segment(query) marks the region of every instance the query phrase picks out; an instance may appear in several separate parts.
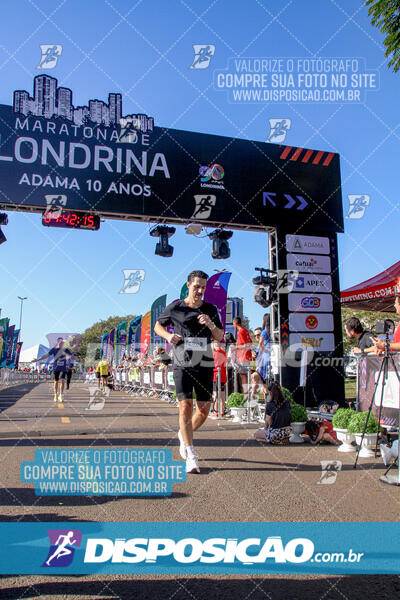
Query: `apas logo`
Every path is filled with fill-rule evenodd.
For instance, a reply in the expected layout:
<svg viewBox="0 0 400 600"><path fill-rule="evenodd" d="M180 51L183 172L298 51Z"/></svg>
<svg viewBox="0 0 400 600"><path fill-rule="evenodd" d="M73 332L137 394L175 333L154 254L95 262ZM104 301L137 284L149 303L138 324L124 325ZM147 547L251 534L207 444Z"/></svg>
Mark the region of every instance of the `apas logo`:
<svg viewBox="0 0 400 600"><path fill-rule="evenodd" d="M46 531L49 537L50 545L48 555L42 567L67 567L72 563L76 547L80 547L82 539L82 531L73 529L68 530L62 529L52 529Z"/></svg>
<svg viewBox="0 0 400 600"><path fill-rule="evenodd" d="M306 297L301 300L301 306L304 308L319 308L320 304L320 300L318 297L314 297L310 296L312 297Z"/></svg>
<svg viewBox="0 0 400 600"><path fill-rule="evenodd" d="M309 315L305 320L305 324L307 328L313 330L314 328L315 330L318 325L318 319L317 317L313 315Z"/></svg>

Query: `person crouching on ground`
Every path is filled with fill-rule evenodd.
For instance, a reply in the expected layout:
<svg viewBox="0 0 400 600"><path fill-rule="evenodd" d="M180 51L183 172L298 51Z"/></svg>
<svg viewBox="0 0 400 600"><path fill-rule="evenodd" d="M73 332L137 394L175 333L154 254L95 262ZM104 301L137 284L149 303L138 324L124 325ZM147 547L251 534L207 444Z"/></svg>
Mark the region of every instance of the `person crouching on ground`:
<svg viewBox="0 0 400 600"><path fill-rule="evenodd" d="M320 422L310 420L307 421L304 433L308 435L312 444L315 445L323 441L335 445L339 445L342 443L338 441L336 434L330 421L324 420Z"/></svg>
<svg viewBox="0 0 400 600"><path fill-rule="evenodd" d="M285 443L292 434L292 429L290 425L291 418L289 401L285 399L281 388L278 382L274 381L270 381L267 385L267 398L265 412L265 428L259 429L255 432L254 436L257 441L272 443Z"/></svg>

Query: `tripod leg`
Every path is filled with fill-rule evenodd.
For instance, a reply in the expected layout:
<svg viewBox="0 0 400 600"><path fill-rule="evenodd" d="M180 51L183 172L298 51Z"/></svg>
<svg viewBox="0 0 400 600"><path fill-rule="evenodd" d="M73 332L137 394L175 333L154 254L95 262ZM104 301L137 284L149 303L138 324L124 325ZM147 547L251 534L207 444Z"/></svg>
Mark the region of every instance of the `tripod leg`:
<svg viewBox="0 0 400 600"><path fill-rule="evenodd" d="M365 435L365 433L367 426L370 414L371 414L372 408L374 401L379 382L381 376L383 371L384 365L384 361L382 361L377 380L375 385L375 389L371 399L367 417L362 435L361 442L361 443L357 451L355 462L353 466L354 470L357 466L358 460L359 459L359 455Z"/></svg>
<svg viewBox="0 0 400 600"><path fill-rule="evenodd" d="M375 449L375 458L377 457L378 447L378 441L380 430L380 424L382 416L382 411L384 396L385 385L388 377L388 360L386 356L385 357L383 361L384 365L383 372L383 377L382 386L381 397L378 416L378 425L376 438Z"/></svg>

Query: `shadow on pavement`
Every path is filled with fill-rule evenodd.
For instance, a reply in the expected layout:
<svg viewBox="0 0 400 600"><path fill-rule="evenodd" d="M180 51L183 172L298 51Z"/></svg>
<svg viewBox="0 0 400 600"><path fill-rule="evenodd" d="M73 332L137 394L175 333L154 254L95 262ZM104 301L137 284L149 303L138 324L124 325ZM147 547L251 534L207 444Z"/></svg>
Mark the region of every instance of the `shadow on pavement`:
<svg viewBox="0 0 400 600"><path fill-rule="evenodd" d="M28 394L35 388L41 384L37 383L21 383L21 384L13 386L0 390L0 414L15 404L19 399Z"/></svg>
<svg viewBox="0 0 400 600"><path fill-rule="evenodd" d="M21 522L54 522L58 521L63 522L93 522L86 519L81 519L66 515L61 515L54 513L48 512L50 513L35 513L15 515L5 515L0 513L0 522L12 522L16 523Z"/></svg>
<svg viewBox="0 0 400 600"><path fill-rule="evenodd" d="M131 496L97 496L86 496L82 495L78 496L66 496L59 495L37 496L33 488L0 488L0 506L48 506L52 508L62 506L77 507L97 505L129 499L139 499L148 498L148 496L139 495ZM166 498L171 499L186 498L189 496L184 493L173 492L170 496L151 496L152 502L162 501ZM8 516L4 519L0 515L0 520L8 520ZM47 520L43 518L39 520ZM33 520L29 518L26 520Z"/></svg>
<svg viewBox="0 0 400 600"><path fill-rule="evenodd" d="M179 600L208 600L216 598L223 600L229 598L247 598L253 600L298 600L302 599L313 600L341 600L345 599L362 600L372 597L376 600L399 597L400 585L398 577L393 575L366 575L313 577L305 576L276 576L262 577L258 576L243 578L236 576L219 576L211 578L206 576L171 578L162 579L158 576L139 577L133 576L129 579L120 579L127 576L115 576L111 580L109 575L100 581L89 576L66 581L56 576L50 580L46 577L40 581L38 576L25 576L26 584L20 585L17 576L12 577L14 585L10 582L9 587L4 587L7 582L3 578L0 598L9 600L42 598L47 600L54 597L66 600L80 600L84 598L96 599L151 600L161 598Z"/></svg>

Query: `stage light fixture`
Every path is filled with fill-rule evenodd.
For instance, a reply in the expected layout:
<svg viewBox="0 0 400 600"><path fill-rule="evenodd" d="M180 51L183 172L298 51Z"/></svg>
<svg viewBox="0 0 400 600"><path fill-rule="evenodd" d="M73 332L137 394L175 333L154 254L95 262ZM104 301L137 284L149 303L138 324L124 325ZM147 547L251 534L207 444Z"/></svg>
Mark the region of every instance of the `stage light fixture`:
<svg viewBox="0 0 400 600"><path fill-rule="evenodd" d="M217 229L207 236L213 241L211 256L215 259L226 259L230 257L230 249L229 244L227 240L231 238L234 232L221 229Z"/></svg>
<svg viewBox="0 0 400 600"><path fill-rule="evenodd" d="M265 308L269 307L273 301L277 286L278 281L277 277L277 273L269 269L261 268L255 268L255 270L260 272L260 275L252 279L252 283L255 285L254 296L254 301Z"/></svg>
<svg viewBox="0 0 400 600"><path fill-rule="evenodd" d="M150 232L151 237L158 237L159 241L156 245L155 254L159 256L166 257L172 257L174 248L168 243L169 239L175 232L177 228L163 225L156 225Z"/></svg>

